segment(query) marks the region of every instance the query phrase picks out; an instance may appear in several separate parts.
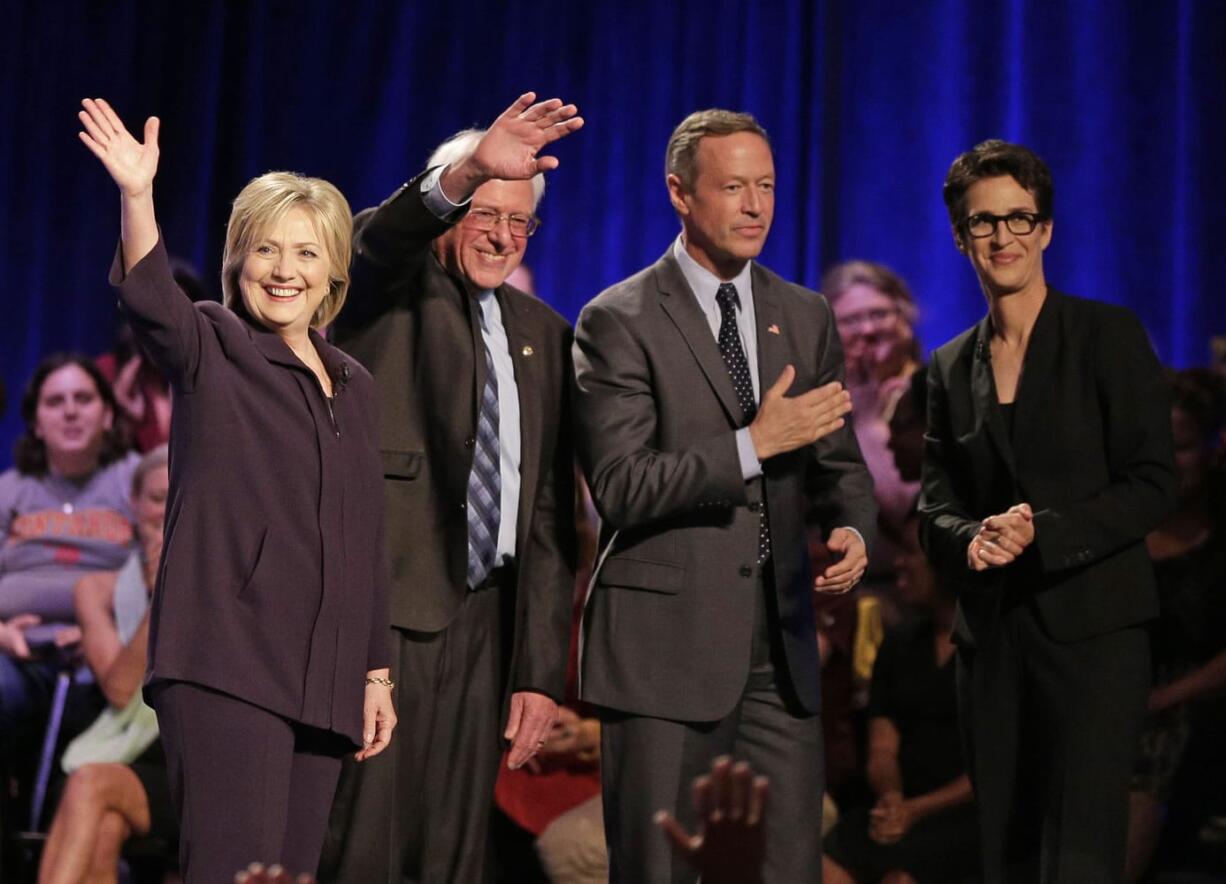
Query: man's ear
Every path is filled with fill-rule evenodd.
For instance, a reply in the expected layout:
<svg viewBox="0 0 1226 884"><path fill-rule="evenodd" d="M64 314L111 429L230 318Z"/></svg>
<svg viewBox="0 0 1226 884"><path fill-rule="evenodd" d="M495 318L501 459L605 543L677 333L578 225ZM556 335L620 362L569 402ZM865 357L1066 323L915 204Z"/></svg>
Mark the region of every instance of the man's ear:
<svg viewBox="0 0 1226 884"><path fill-rule="evenodd" d="M686 192L683 184L679 176L674 173L668 173L666 176L666 183L669 193L670 201L678 215L683 216L689 215L689 207L685 200Z"/></svg>

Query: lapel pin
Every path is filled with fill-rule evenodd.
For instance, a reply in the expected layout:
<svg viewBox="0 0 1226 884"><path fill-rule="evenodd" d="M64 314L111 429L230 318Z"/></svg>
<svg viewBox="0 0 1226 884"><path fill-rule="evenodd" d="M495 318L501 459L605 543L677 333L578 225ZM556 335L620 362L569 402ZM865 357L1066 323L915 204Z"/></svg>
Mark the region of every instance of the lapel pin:
<svg viewBox="0 0 1226 884"><path fill-rule="evenodd" d="M767 327L767 331L772 334L779 335L782 333L778 325L772 323Z"/></svg>
<svg viewBox="0 0 1226 884"><path fill-rule="evenodd" d="M521 352L524 357L530 357L534 355L534 348L530 345L524 345Z"/></svg>

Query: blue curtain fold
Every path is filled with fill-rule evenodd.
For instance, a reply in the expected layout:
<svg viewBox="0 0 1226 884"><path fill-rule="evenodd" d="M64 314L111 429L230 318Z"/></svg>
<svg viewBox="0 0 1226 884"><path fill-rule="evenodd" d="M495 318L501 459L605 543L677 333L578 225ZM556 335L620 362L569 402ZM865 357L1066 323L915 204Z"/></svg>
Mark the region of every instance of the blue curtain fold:
<svg viewBox="0 0 1226 884"><path fill-rule="evenodd" d="M169 250L196 265L215 292L228 204L249 177L282 167L330 178L358 209L376 203L419 169L435 144L460 127L486 124L523 89L576 101L588 125L555 147L562 167L552 175L540 212L546 221L527 249L541 296L570 318L597 292L659 257L677 231L663 184L663 148L674 125L692 109L719 105L754 112L773 137L779 183L775 225L762 260L783 275L815 288L828 265L853 256L886 262L907 277L921 302L921 340L933 348L979 318L984 308L972 272L953 246L939 187L954 155L986 137L1028 143L1049 162L1056 182L1056 227L1046 266L1051 283L1072 292L1128 305L1141 315L1163 360L1180 366L1206 361L1208 334L1226 332L1226 301L1210 287L1226 276L1226 250L1217 241L1226 221L1226 184L1218 168L1226 150L1226 117L1215 103L1226 85L1226 4L1208 0L1163 3L1033 0L904 2L812 0L538 3L248 0L244 2L0 2L0 266L4 275L0 369L10 400L0 428L0 464L8 464L22 386L39 357L52 350L108 348L117 314L105 277L117 238L117 197L102 168L76 139L79 98L106 96L135 131L151 113L163 119L161 167L154 192Z"/></svg>

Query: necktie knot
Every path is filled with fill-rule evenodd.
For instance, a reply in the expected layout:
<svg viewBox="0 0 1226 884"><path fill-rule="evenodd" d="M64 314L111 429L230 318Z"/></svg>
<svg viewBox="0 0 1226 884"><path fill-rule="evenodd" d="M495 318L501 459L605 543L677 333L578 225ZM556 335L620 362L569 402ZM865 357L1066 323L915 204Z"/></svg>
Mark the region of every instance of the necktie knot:
<svg viewBox="0 0 1226 884"><path fill-rule="evenodd" d="M716 295L717 302L721 309L721 314L735 316L735 311L740 305L739 295L735 286L731 283L723 283L719 285Z"/></svg>

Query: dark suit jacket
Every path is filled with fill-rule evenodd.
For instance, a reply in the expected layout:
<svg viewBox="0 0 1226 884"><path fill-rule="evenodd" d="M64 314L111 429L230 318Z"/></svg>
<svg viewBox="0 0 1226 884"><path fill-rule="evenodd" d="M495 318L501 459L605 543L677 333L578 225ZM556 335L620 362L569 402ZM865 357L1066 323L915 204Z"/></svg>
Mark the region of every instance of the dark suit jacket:
<svg viewBox="0 0 1226 884"><path fill-rule="evenodd" d="M1009 439L997 401L990 358L990 323L988 317L933 353L929 373L928 421L921 502L921 541L938 571L960 587L955 636L961 643L974 644L989 637L1007 590L1032 595L1042 625L1056 641L1075 641L1143 622L1158 613L1156 589L1143 538L1168 513L1175 499L1169 400L1156 357L1136 316L1122 308L1049 291L1032 333L1016 399L1014 439ZM1014 566L974 573L966 565L966 550L982 519L1025 500L1035 509L1035 544Z"/></svg>
<svg viewBox="0 0 1226 884"><path fill-rule="evenodd" d="M584 310L576 330L575 356L580 456L603 520L601 549L608 553L597 574L585 614L581 696L590 702L637 714L693 721L717 720L729 712L742 694L748 672L759 582L756 572L761 491L764 486L772 535L774 584L788 669L803 706L816 713L820 698L812 577L805 532L806 478L824 503L824 527L852 526L870 542L876 513L871 482L850 425L807 448L773 458L765 464L763 483L743 481L735 440L735 429L745 423L712 330L670 251L659 262L597 296ZM761 389L766 390L789 362L798 371L792 394L844 377L842 353L827 300L755 264L752 269Z"/></svg>
<svg viewBox="0 0 1226 884"><path fill-rule="evenodd" d="M331 410L314 375L274 333L212 302L194 306L173 280L162 242L125 276L119 255L110 276L138 340L172 384L174 412L170 441L170 485L163 557L151 609L148 681L185 680L230 694L292 720L335 731L361 745L365 672L388 665L387 578L383 552L374 384L365 369L311 333L335 387Z"/></svg>
<svg viewBox="0 0 1226 884"><path fill-rule="evenodd" d="M478 396L486 377L474 300L434 257L430 243L452 225L434 216L422 201L418 177L376 207L356 217L353 279L349 299L333 329L336 340L369 368L375 377L382 419L379 447L382 453L391 575L391 625L408 630L436 632L446 628L465 598L467 575L467 484L472 461ZM522 450L516 553L517 588L514 646L508 689L533 689L563 699L574 575L573 456L569 429L570 325L543 302L504 284L496 292L508 337L519 392Z"/></svg>

